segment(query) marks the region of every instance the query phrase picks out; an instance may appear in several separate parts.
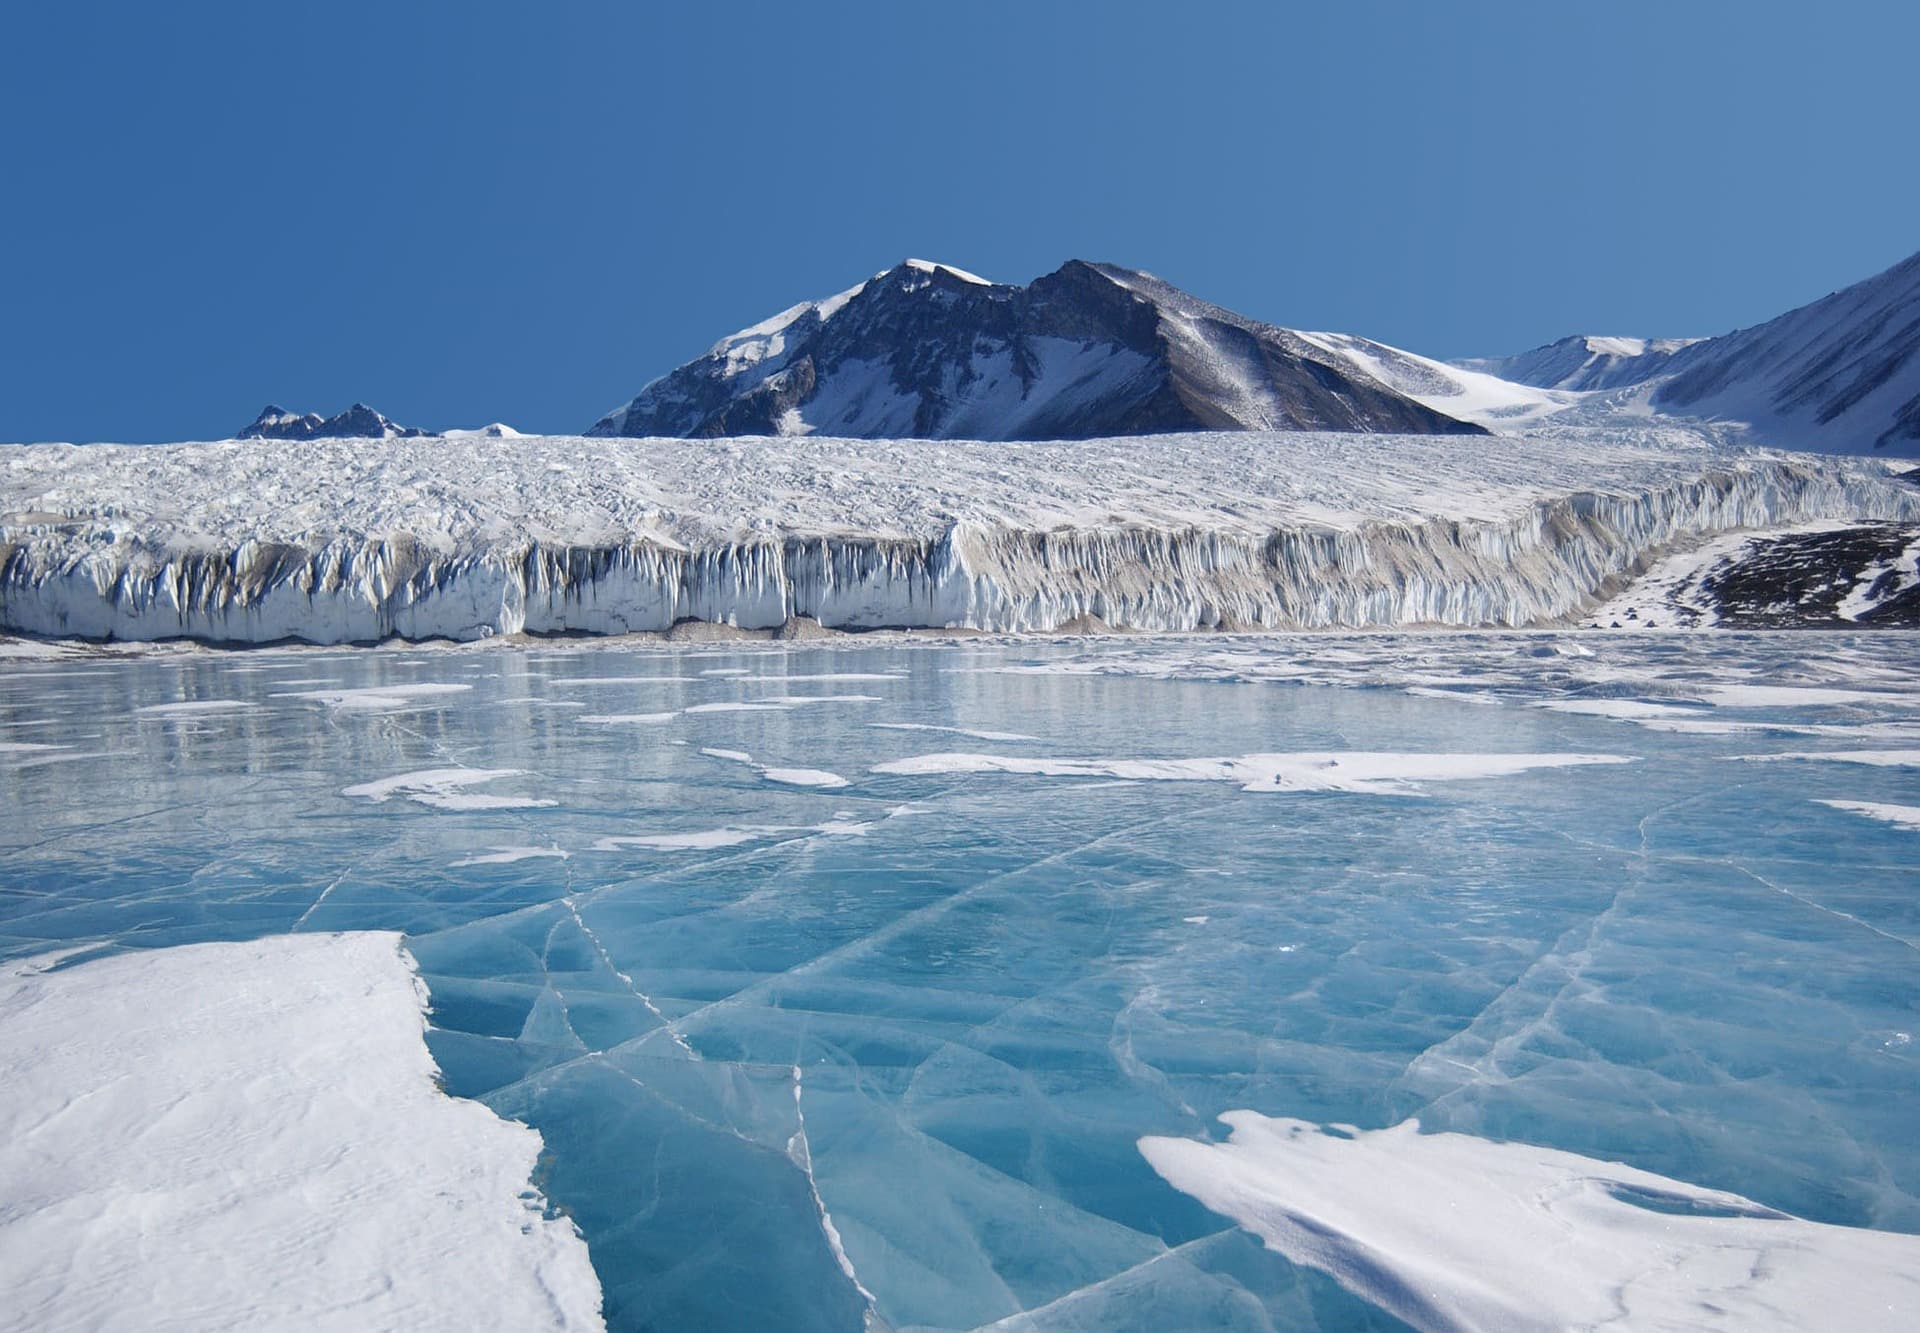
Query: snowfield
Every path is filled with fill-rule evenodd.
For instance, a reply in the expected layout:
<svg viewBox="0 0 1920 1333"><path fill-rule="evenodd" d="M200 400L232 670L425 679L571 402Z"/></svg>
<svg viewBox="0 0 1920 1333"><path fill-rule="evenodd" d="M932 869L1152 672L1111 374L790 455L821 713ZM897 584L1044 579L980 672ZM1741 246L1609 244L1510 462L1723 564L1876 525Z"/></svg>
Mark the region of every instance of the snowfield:
<svg viewBox="0 0 1920 1333"><path fill-rule="evenodd" d="M1920 517L1920 495L1868 461L1721 449L1703 432L1654 424L1628 428L1542 427L1522 437L1221 433L1033 443L741 438L690 440L546 437L214 442L162 446L42 445L0 447L0 629L58 637L344 642L534 633L663 631L686 619L768 630L802 617L841 629L933 627L1025 632L1096 623L1138 629L1531 624L1574 616L1671 543L1826 519Z"/></svg>
<svg viewBox="0 0 1920 1333"><path fill-rule="evenodd" d="M423 1035L425 994L394 932L279 937L125 953L54 971L59 954L0 965L0 1271L9 1327L129 1329L601 1329L601 1290L572 1222L550 1216L529 1181L543 1142L536 1131L439 1092Z"/></svg>

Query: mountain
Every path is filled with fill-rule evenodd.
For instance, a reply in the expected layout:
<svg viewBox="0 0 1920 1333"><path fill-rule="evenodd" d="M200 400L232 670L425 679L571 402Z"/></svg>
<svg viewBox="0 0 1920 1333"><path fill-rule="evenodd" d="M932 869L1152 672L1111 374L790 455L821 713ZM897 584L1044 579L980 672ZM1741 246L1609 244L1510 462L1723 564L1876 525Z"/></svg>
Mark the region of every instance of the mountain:
<svg viewBox="0 0 1920 1333"><path fill-rule="evenodd" d="M1886 271L1759 325L1704 340L1571 337L1515 356L1456 362L1458 368L1490 372L1516 383L1556 390L1619 390L1645 385L1644 406L1662 414L1740 423L1754 442L1824 452L1920 455L1920 253Z"/></svg>
<svg viewBox="0 0 1920 1333"><path fill-rule="evenodd" d="M1702 339L1654 339L1576 335L1513 356L1459 360L1453 364L1463 369L1488 373L1512 382L1540 388L1579 391L1607 390L1637 384L1664 371L1674 354Z"/></svg>
<svg viewBox="0 0 1920 1333"><path fill-rule="evenodd" d="M1662 412L1745 421L1766 442L1833 452L1884 450L1903 454L1920 450L1920 253L1882 273L1760 325L1694 344L1672 357L1671 374L1652 394L1652 405Z"/></svg>
<svg viewBox="0 0 1920 1333"><path fill-rule="evenodd" d="M703 356L648 384L637 397L594 424L589 435L694 437L819 434L860 438L1072 439L1196 430L1325 430L1429 434L1480 434L1486 429L1415 400L1313 339L1205 303L1144 272L1075 260L1023 287L997 284L950 266L910 259L835 297L802 304L722 340Z"/></svg>
<svg viewBox="0 0 1920 1333"><path fill-rule="evenodd" d="M400 426L365 404L357 402L347 410L327 419L313 413L295 414L275 405L268 405L251 424L234 437L296 440L323 438L411 438L427 436L432 433L418 428Z"/></svg>

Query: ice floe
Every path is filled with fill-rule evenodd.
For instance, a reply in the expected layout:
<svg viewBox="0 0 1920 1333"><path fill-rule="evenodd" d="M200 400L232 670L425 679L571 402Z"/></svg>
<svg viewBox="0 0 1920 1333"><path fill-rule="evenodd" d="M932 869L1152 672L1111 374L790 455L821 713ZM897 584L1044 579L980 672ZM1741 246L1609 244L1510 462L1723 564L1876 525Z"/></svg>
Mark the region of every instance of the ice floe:
<svg viewBox="0 0 1920 1333"><path fill-rule="evenodd" d="M777 839L789 834L837 837L862 837L873 827L873 823L838 815L829 820L816 825L770 825L724 828L671 833L608 836L596 839L591 850L602 852L616 852L630 848L672 851L712 850Z"/></svg>
<svg viewBox="0 0 1920 1333"><path fill-rule="evenodd" d="M765 780L782 785L830 789L848 786L847 778L825 770L760 764L751 755L741 751L707 748L700 752L705 755L755 768Z"/></svg>
<svg viewBox="0 0 1920 1333"><path fill-rule="evenodd" d="M466 788L521 774L521 769L486 770L460 767L448 767L416 771L346 787L341 791L342 796L365 799L379 804L399 796L424 805L448 810L471 811L549 807L558 803L552 800L469 792Z"/></svg>
<svg viewBox="0 0 1920 1333"><path fill-rule="evenodd" d="M1806 1222L1733 1195L1574 1153L1453 1133L1422 1135L1413 1121L1372 1133L1234 1110L1219 1117L1232 1128L1227 1143L1150 1136L1139 1143L1151 1166L1177 1188L1239 1223L1292 1261L1327 1272L1348 1289L1421 1330L1594 1328L1598 1327L1897 1330L1920 1326L1920 1236Z"/></svg>
<svg viewBox="0 0 1920 1333"><path fill-rule="evenodd" d="M50 956L0 964L0 1275L9 1326L52 1328L432 1328L599 1329L601 1292L583 1240L571 1222L548 1214L530 1179L542 1146L538 1132L441 1093L423 1035L425 994L395 933L282 936L127 953L49 971Z"/></svg>
<svg viewBox="0 0 1920 1333"><path fill-rule="evenodd" d="M219 715L249 710L256 706L250 702L241 700L196 700L144 706L134 710L137 717L188 718Z"/></svg>
<svg viewBox="0 0 1920 1333"><path fill-rule="evenodd" d="M489 847L486 851L451 862L450 868L460 868L484 865L511 864L530 859L569 859L570 853L555 845L541 846L526 846L506 845Z"/></svg>
<svg viewBox="0 0 1920 1333"><path fill-rule="evenodd" d="M1800 751L1733 756L1737 759L1748 762L1809 761L1844 763L1879 767L1920 767L1920 750L1910 749L1836 749L1824 751Z"/></svg>
<svg viewBox="0 0 1920 1333"><path fill-rule="evenodd" d="M423 701L471 690L473 686L463 683L416 683L387 685L374 687L300 691L279 693L274 696L313 701L340 712L371 712L392 711L420 706Z"/></svg>
<svg viewBox="0 0 1920 1333"><path fill-rule="evenodd" d="M1920 831L1920 806L1875 802L1837 799L1821 799L1819 803L1834 808L1849 811L1904 828Z"/></svg>
<svg viewBox="0 0 1920 1333"><path fill-rule="evenodd" d="M876 722L866 724L874 729L942 733L995 742L1013 742L1033 741L1040 739L1030 734L921 723L901 722Z"/></svg>
<svg viewBox="0 0 1920 1333"><path fill-rule="evenodd" d="M1415 754L1343 751L1248 755L1235 757L1174 759L1059 758L962 753L937 753L884 762L873 767L874 773L911 776L994 773L1073 778L1111 778L1136 781L1230 782L1249 792L1313 791L1405 795L1418 794L1423 783L1503 777L1535 769L1632 762L1630 756L1569 753L1461 754Z"/></svg>

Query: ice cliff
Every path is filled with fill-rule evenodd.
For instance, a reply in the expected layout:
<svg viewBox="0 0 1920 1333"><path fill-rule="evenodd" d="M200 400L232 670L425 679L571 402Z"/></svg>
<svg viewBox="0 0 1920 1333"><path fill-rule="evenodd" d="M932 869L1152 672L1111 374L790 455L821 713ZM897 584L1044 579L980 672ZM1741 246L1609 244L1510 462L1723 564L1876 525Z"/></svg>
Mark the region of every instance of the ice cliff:
<svg viewBox="0 0 1920 1333"><path fill-rule="evenodd" d="M804 616L834 628L962 627L993 631L1047 630L1090 622L1160 632L1216 627L1520 626L1575 615L1658 551L1711 534L1833 518L1920 519L1920 495L1865 461L1720 450L1683 431L1463 439L1279 434L1179 435L1066 443L994 444L913 441L540 439L246 442L162 446L0 447L0 630L64 637L330 643L527 633L663 631L687 619L767 630Z"/></svg>

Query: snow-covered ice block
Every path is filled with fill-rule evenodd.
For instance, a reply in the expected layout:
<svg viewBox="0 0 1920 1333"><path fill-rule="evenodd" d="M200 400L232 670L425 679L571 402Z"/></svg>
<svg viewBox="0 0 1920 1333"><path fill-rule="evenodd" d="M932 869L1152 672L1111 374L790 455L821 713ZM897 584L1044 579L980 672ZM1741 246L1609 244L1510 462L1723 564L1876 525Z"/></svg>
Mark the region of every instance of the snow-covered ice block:
<svg viewBox="0 0 1920 1333"><path fill-rule="evenodd" d="M1220 1117L1233 1131L1225 1144L1152 1136L1140 1148L1160 1174L1297 1262L1325 1270L1350 1289L1422 1330L1565 1329L1618 1323L1638 1329L1691 1330L1718 1322L1745 1329L1907 1330L1920 1321L1920 1237L1807 1222L1731 1194L1559 1150L1451 1134L1422 1135L1415 1121L1371 1133L1236 1110Z"/></svg>
<svg viewBox="0 0 1920 1333"><path fill-rule="evenodd" d="M574 1224L549 1215L529 1180L542 1146L539 1134L439 1092L422 1032L425 995L395 934L303 935L128 953L55 969L56 955L7 963L0 985L0 1281L10 1326L148 1329L599 1329L600 1286Z"/></svg>

